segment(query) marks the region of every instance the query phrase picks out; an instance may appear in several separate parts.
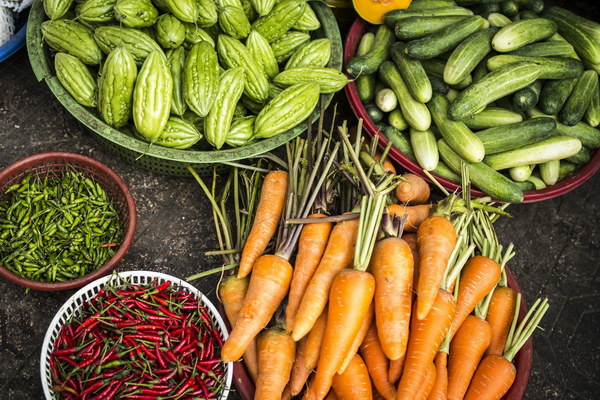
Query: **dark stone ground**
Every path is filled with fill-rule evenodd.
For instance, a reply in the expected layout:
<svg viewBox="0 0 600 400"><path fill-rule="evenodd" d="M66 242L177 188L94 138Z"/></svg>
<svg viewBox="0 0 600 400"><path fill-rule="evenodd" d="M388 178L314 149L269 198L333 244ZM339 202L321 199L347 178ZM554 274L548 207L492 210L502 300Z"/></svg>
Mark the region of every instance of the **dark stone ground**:
<svg viewBox="0 0 600 400"><path fill-rule="evenodd" d="M529 304L537 297L548 296L551 307L542 324L544 329L535 332L533 366L524 399L600 399L600 239L600 175L596 175L586 183L562 197L539 203L510 206L514 218L501 220L497 227L502 243L515 243L517 255L510 265ZM203 256L203 252L216 248L209 203L193 179L164 176L144 171L128 164L102 147L55 99L46 85L37 82L31 69L25 48L0 65L0 169L28 155L49 151L68 151L91 156L113 168L128 184L138 207L138 227L134 244L116 270L150 270L163 272L182 277L219 266L220 258ZM2 398L13 400L43 399L39 367L41 345L49 323L59 308L75 291L25 293L23 288L2 279L0 283L0 391ZM213 300L217 276L193 283ZM235 393L229 398L240 398Z"/></svg>

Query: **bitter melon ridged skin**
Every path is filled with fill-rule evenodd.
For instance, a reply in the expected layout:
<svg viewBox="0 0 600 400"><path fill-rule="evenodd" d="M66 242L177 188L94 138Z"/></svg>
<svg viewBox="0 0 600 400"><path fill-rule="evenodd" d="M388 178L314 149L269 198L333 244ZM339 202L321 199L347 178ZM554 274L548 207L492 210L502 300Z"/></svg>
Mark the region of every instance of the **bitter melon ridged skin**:
<svg viewBox="0 0 600 400"><path fill-rule="evenodd" d="M256 30L271 43L277 40L293 27L303 14L306 7L309 7L304 0L283 0L283 1L275 5L270 13L259 18L252 24L252 28Z"/></svg>
<svg viewBox="0 0 600 400"><path fill-rule="evenodd" d="M289 86L300 83L304 83L315 82L319 84L321 93L325 94L334 93L342 89L348 81L346 75L336 69L323 67L298 67L296 68L288 69L283 71L274 78L274 83L285 86Z"/></svg>
<svg viewBox="0 0 600 400"><path fill-rule="evenodd" d="M55 54L55 67L56 75L59 81L77 102L82 105L88 107L96 107L97 103L96 99L97 95L97 81L92 75L88 67L77 58L66 53L60 53Z"/></svg>
<svg viewBox="0 0 600 400"><path fill-rule="evenodd" d="M251 25L243 10L243 8L235 6L224 6L219 12L218 18L219 26L223 32L237 39L243 39L247 37L251 30Z"/></svg>
<svg viewBox="0 0 600 400"><path fill-rule="evenodd" d="M41 30L43 37L46 42L53 50L70 54L80 59L84 64L91 65L98 65L103 60L102 52L99 46L97 45L91 32L80 23L76 21L68 19L47 20L41 24Z"/></svg>
<svg viewBox="0 0 600 400"><path fill-rule="evenodd" d="M94 37L100 48L107 54L111 52L114 48L123 47L127 49L135 59L137 65L141 65L150 53L157 50L162 52L161 46L148 35L140 30L136 29L117 26L100 26L94 32Z"/></svg>
<svg viewBox="0 0 600 400"><path fill-rule="evenodd" d="M287 61L295 51L305 44L309 43L311 38L309 34L305 32L293 31L288 31L280 38L271 44L272 49L276 60L279 63L283 63Z"/></svg>
<svg viewBox="0 0 600 400"><path fill-rule="evenodd" d="M195 23L198 18L198 6L196 0L164 0L164 2L173 15L185 22Z"/></svg>
<svg viewBox="0 0 600 400"><path fill-rule="evenodd" d="M219 82L218 92L212 108L205 119L204 132L206 140L217 149L221 148L225 142L229 131L237 103L242 95L244 88L245 75L243 67L237 67L227 70L221 74Z"/></svg>
<svg viewBox="0 0 600 400"><path fill-rule="evenodd" d="M148 56L140 69L134 89L133 100L133 120L136 128L148 141L152 143L156 141L162 132L170 115L171 101L173 87L173 83L165 55L162 51L153 51Z"/></svg>
<svg viewBox="0 0 600 400"><path fill-rule="evenodd" d="M271 46L257 31L252 30L248 36L246 42L246 46L255 60L260 63L268 77L271 79L279 73L279 67Z"/></svg>
<svg viewBox="0 0 600 400"><path fill-rule="evenodd" d="M43 3L44 10L47 16L52 20L62 18L71 7L74 0L44 0Z"/></svg>
<svg viewBox="0 0 600 400"><path fill-rule="evenodd" d="M256 119L255 115L248 116L237 118L234 117L225 141L226 144L232 147L240 147L248 143L252 139L254 132L254 123Z"/></svg>
<svg viewBox="0 0 600 400"><path fill-rule="evenodd" d="M148 27L154 25L159 16L159 12L149 0L117 0L114 9L115 18L127 27L134 28Z"/></svg>
<svg viewBox="0 0 600 400"><path fill-rule="evenodd" d="M254 136L257 138L268 138L282 133L296 126L309 117L318 103L320 96L320 88L318 83L301 83L289 87L284 90L274 98L261 110L256 119L254 129Z"/></svg>
<svg viewBox="0 0 600 400"><path fill-rule="evenodd" d="M114 20L114 8L117 0L87 0L76 5L75 12L79 21L90 23L100 23L109 22Z"/></svg>
<svg viewBox="0 0 600 400"><path fill-rule="evenodd" d="M219 68L217 56L214 48L207 41L201 41L193 46L187 57L184 70L184 98L189 108L201 117L205 117L209 112L213 104L217 94L219 78Z"/></svg>
<svg viewBox="0 0 600 400"><path fill-rule="evenodd" d="M171 49L176 48L182 44L186 37L186 29L183 23L178 19L172 15L168 14L162 14L157 20L155 25L156 39L161 46L165 49Z"/></svg>
<svg viewBox="0 0 600 400"><path fill-rule="evenodd" d="M171 105L171 113L182 116L188 108L184 98L183 89L183 73L185 66L185 50L182 46L176 47L178 48L168 50L166 54L167 60L173 81L173 89Z"/></svg>
<svg viewBox="0 0 600 400"><path fill-rule="evenodd" d="M299 67L306 67L310 66L315 67L325 67L329 62L331 58L331 41L327 38L322 38L318 39L314 39L298 48L288 60L285 66L285 69L289 69Z"/></svg>
<svg viewBox="0 0 600 400"><path fill-rule="evenodd" d="M175 149L188 149L196 143L202 138L202 134L197 130L193 124L181 118L174 116L170 116L164 128L159 137L154 144Z"/></svg>
<svg viewBox="0 0 600 400"><path fill-rule="evenodd" d="M137 67L133 56L124 48L116 48L109 54L104 62L98 84L98 110L103 120L109 125L116 128L124 126L130 119L132 112L132 108L133 92L137 76Z"/></svg>

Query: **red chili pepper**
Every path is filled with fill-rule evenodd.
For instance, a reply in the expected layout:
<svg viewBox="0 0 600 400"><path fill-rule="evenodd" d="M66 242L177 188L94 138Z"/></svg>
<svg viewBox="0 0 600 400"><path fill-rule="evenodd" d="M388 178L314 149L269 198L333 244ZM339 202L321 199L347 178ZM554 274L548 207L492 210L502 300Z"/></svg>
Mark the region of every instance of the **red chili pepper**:
<svg viewBox="0 0 600 400"><path fill-rule="evenodd" d="M168 303L167 299L164 298L153 294L152 299L155 301L160 304L164 306L166 306Z"/></svg>
<svg viewBox="0 0 600 400"><path fill-rule="evenodd" d="M87 395L92 393L104 386L108 382L104 380L97 380L90 384L86 384L81 394L83 395Z"/></svg>
<svg viewBox="0 0 600 400"><path fill-rule="evenodd" d="M155 334L128 334L127 337L134 339L148 340L149 341L159 342L162 340L162 336Z"/></svg>
<svg viewBox="0 0 600 400"><path fill-rule="evenodd" d="M165 290L172 284L171 281L168 280L164 282L156 287L156 291L158 292L162 292Z"/></svg>
<svg viewBox="0 0 600 400"><path fill-rule="evenodd" d="M173 390L173 388L169 387L161 389L153 388L144 388L140 389L140 394L154 395L158 396L167 394Z"/></svg>
<svg viewBox="0 0 600 400"><path fill-rule="evenodd" d="M151 315L155 315L157 314L157 310L151 307L140 300L136 300L134 301L135 307L136 307L145 312Z"/></svg>
<svg viewBox="0 0 600 400"><path fill-rule="evenodd" d="M158 309L159 312L169 317L176 319L184 319L184 316L175 313L171 311L164 306L159 306Z"/></svg>
<svg viewBox="0 0 600 400"><path fill-rule="evenodd" d="M167 322L173 320L169 317L160 315L156 315L150 314L152 315L147 315L147 317L146 318L151 321L160 321Z"/></svg>
<svg viewBox="0 0 600 400"><path fill-rule="evenodd" d="M160 377L151 381L151 383L162 383L166 382L175 376L177 372L177 368L175 368L171 370L171 371Z"/></svg>
<svg viewBox="0 0 600 400"><path fill-rule="evenodd" d="M123 383L122 381L116 380L112 380L108 386L100 392L94 396L91 400L102 400L111 399L115 398L115 395Z"/></svg>
<svg viewBox="0 0 600 400"><path fill-rule="evenodd" d="M192 388L195 384L195 379L190 377L184 383L174 394L175 395L181 395Z"/></svg>

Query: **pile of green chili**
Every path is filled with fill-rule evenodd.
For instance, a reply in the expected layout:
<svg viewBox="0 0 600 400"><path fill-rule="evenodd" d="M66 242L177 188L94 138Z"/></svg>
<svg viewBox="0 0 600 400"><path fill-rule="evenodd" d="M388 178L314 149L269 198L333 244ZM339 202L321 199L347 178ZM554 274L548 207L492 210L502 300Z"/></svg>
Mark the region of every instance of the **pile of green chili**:
<svg viewBox="0 0 600 400"><path fill-rule="evenodd" d="M122 239L123 234L118 215L113 204L102 187L96 182L82 174L71 169L66 171L61 177L29 175L7 189L0 204L0 264L19 276L40 282L55 282L66 281L83 276L97 269L113 256Z"/></svg>

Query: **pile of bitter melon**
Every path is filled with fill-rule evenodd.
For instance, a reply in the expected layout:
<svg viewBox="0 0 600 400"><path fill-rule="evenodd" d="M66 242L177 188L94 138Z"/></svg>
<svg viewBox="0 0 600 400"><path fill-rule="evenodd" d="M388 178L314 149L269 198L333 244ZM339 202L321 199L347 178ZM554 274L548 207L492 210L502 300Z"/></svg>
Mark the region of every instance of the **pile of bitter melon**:
<svg viewBox="0 0 600 400"><path fill-rule="evenodd" d="M311 32L320 28L320 22L313 10L305 0L44 0L44 9L49 19L41 24L43 39L55 53L54 62L57 78L75 100L86 107L95 108L103 122L151 143L178 149L185 149L205 143L217 149L227 146L237 147L282 133L296 126L308 117L316 107L320 94L338 92L347 82L345 75L336 69L326 67L331 57L331 44L328 38L311 39Z"/></svg>

